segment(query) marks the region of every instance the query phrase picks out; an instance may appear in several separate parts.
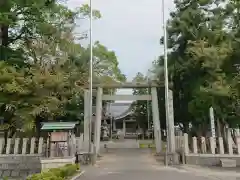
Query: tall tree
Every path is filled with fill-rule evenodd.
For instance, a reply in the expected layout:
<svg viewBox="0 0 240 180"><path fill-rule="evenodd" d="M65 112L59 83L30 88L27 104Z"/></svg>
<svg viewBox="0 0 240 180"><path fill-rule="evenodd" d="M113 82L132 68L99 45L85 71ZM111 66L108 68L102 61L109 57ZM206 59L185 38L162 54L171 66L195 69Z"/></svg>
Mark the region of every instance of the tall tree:
<svg viewBox="0 0 240 180"><path fill-rule="evenodd" d="M83 107L82 89L75 84L80 81L80 84L86 84L88 80L88 70L87 66L89 61L88 53L90 49L84 47L74 41L87 37L85 36L78 37L74 32L76 19L89 17L89 5L84 5L72 10L61 4L56 1L24 1L12 0L10 1L5 1L0 8L0 19L1 37L0 52L1 60L5 61L0 63L0 102L1 108L0 115L4 120L5 126L1 126L6 130L6 135L12 136L18 127L27 130L35 130L39 131L41 121L45 120L70 119L80 120ZM98 62L101 66L95 66L99 70L93 73L98 80L110 79L120 81L125 80L125 76L121 72L118 66L117 58L113 52L109 50L98 42L94 45L94 62ZM94 10L94 16L97 20L101 15L99 11Z"/></svg>
<svg viewBox="0 0 240 180"><path fill-rule="evenodd" d="M138 100L132 103L132 105L133 115L139 127L142 129L144 134L148 128L149 124L151 124L152 120L151 106L151 102L147 101L144 101ZM149 88L139 88L133 89L133 95L144 95L149 94L150 90L150 86ZM138 83L146 83L147 81L147 77L145 77L142 73L138 72L133 80L133 82Z"/></svg>

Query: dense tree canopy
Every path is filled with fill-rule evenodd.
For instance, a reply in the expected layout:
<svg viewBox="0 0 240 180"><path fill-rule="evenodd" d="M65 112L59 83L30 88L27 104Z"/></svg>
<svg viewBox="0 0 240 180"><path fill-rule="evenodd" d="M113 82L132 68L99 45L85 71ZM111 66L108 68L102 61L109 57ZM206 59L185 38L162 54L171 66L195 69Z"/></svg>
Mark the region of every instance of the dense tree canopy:
<svg viewBox="0 0 240 180"><path fill-rule="evenodd" d="M175 0L175 10L169 15L171 16L167 23L168 45L168 56L169 78L173 83L174 104L175 116L175 123L183 128L186 133L191 130L199 135L205 135L210 128L209 109L212 105L214 109L218 127L218 133L221 133L223 128L227 125L231 127L236 127L240 124L239 117L239 64L240 54L239 47L240 43L239 38L240 33L239 20L240 5L238 0L225 1L221 0ZM158 80L163 80L163 56L160 56L158 60L154 62L153 72ZM193 126L189 130L189 124Z"/></svg>
<svg viewBox="0 0 240 180"><path fill-rule="evenodd" d="M151 101L140 101L140 100L132 103L133 117L135 118L138 125L144 132L148 129L152 122L152 116ZM134 88L133 91L133 95L145 95L150 94L150 87L148 88ZM142 74L143 73L138 72L133 80L134 83L145 83L148 81L147 77Z"/></svg>
<svg viewBox="0 0 240 180"><path fill-rule="evenodd" d="M81 120L83 111L83 93L80 86L76 86L76 82L83 84L88 83L89 51L89 47L85 47L81 44L81 40L87 38L86 32L76 34L74 31L78 20L89 18L89 5L83 5L73 10L54 0L30 0L26 1L18 0L4 0L0 2L0 105L0 115L4 125L2 126L11 137L18 127L24 130L32 129L39 130L41 121L56 120ZM109 50L99 42L96 42L93 48L94 54L94 72L93 76L95 81L124 81L125 77L121 72L118 66L118 61L114 52ZM93 14L96 19L101 18L100 11L94 10Z"/></svg>

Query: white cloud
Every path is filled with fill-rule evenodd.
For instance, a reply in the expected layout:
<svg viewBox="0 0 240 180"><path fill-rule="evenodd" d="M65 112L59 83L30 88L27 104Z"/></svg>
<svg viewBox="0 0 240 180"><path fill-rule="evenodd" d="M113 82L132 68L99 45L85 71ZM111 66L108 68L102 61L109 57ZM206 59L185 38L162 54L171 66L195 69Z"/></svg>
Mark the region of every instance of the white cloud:
<svg viewBox="0 0 240 180"><path fill-rule="evenodd" d="M109 48L115 51L118 57L121 70L126 74L130 80L139 71L144 73L151 67L151 63L156 57L162 53L162 48L159 44L159 38L163 35L162 26L162 17L161 0L92 0L93 8L100 10L102 17L100 20L94 22L93 31L93 36L94 40L98 40ZM77 7L83 3L88 3L90 0L68 0L67 3L71 8ZM165 0L166 16L173 8L173 0ZM79 29L76 31L83 31Z"/></svg>
<svg viewBox="0 0 240 180"><path fill-rule="evenodd" d="M162 7L161 9L162 1L160 0L92 0L93 8L100 10L102 16L101 20L94 22L93 35L94 40L98 40L109 48L115 51L118 57L121 70L126 74L130 81L138 71L145 73L151 66L152 61L164 51L159 44L159 38L163 35L162 26ZM89 0L68 0L67 2L68 6L72 8L77 7L84 3L89 3ZM170 11L174 9L173 0L165 0L165 14L167 18L170 12ZM132 90L130 89L118 90L118 94L132 94ZM84 31L80 29L76 31Z"/></svg>

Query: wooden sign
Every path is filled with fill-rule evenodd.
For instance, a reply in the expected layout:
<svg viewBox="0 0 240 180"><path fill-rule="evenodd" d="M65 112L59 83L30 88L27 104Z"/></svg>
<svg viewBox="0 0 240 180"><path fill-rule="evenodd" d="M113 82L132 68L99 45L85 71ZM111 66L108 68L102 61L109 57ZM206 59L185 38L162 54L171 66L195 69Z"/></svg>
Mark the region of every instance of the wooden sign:
<svg viewBox="0 0 240 180"><path fill-rule="evenodd" d="M51 135L51 141L57 142L61 142L69 140L68 139L68 132L52 132Z"/></svg>

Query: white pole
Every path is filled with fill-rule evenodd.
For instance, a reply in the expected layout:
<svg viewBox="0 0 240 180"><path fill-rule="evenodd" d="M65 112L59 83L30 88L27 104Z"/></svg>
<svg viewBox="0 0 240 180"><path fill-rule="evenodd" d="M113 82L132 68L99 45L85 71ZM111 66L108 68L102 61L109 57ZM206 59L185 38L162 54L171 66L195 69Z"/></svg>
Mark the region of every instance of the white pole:
<svg viewBox="0 0 240 180"><path fill-rule="evenodd" d="M150 128L150 116L149 112L150 114L149 109L149 100L147 100L147 114L148 128L148 132ZM149 86L147 90L148 95L150 95L149 90ZM147 81L149 85L149 77L147 77Z"/></svg>
<svg viewBox="0 0 240 180"><path fill-rule="evenodd" d="M166 129L167 145L166 143L167 148L167 152L169 152L169 141L170 139L169 134L170 136L169 129L169 108L168 104L169 96L168 92L169 88L168 87L168 67L167 50L167 33L166 29L165 14L165 2L166 1L162 0L162 21L164 36L164 69L165 85L165 102L166 118Z"/></svg>
<svg viewBox="0 0 240 180"><path fill-rule="evenodd" d="M89 153L91 152L91 148L92 132L92 98L93 82L93 49L92 32L92 23L93 15L92 4L92 0L90 0L90 5L89 3L90 9L90 36L89 34L90 42L90 54L89 71L89 101L90 101L89 106L89 119L90 117L89 124Z"/></svg>
<svg viewBox="0 0 240 180"><path fill-rule="evenodd" d="M113 131L112 127L113 129L113 118L111 113L110 120L110 132L111 130L110 135L111 135L110 138L112 141L112 135ZM110 104L109 111L110 109L111 110L112 104L112 102L110 102ZM111 95L112 97L113 93L112 91L113 91L111 88ZM111 111L110 111L110 112L111 112Z"/></svg>

